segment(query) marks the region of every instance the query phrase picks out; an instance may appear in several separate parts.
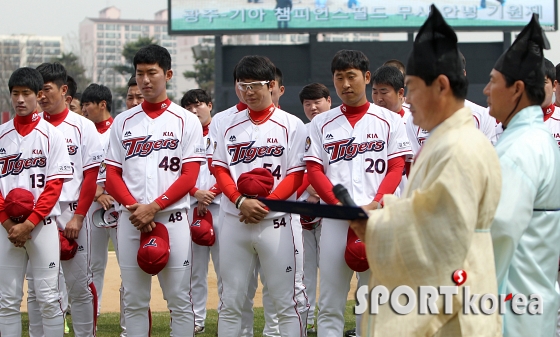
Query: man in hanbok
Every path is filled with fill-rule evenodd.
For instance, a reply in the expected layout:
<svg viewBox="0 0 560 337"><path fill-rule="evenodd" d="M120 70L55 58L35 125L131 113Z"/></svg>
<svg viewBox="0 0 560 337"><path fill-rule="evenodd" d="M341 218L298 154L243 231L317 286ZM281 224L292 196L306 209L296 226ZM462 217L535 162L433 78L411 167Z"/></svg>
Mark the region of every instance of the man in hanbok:
<svg viewBox="0 0 560 337"><path fill-rule="evenodd" d="M555 289L560 251L560 152L543 121L543 112L540 106L545 97L544 85L545 81L543 49L549 49L549 43L535 15L532 20L522 31L509 49L499 58L490 74L490 80L484 90L490 109L490 114L502 123L504 130L496 145L502 172L502 189L500 202L491 228L499 292L506 295L513 294L512 302L516 301L515 295L522 294L527 297L528 303L515 305L525 313L517 314L512 311L512 305L507 304L504 319L504 336L549 336L554 336L558 306L558 295ZM530 314L531 308L541 310L541 314ZM532 294L540 296L540 300Z"/></svg>
<svg viewBox="0 0 560 337"><path fill-rule="evenodd" d="M497 312L487 315L463 314L463 291L468 290L472 294L497 294L490 228L500 197L501 178L498 158L490 142L474 125L470 109L464 105L468 85L457 46L457 36L433 4L430 15L416 37L406 70L407 97L414 123L432 133L415 159L409 178L409 183L400 199L390 195L384 196L384 208L369 212L369 220L353 220L350 225L366 246L368 260L371 271L370 290L377 286L385 286L390 294L396 288L403 285L411 288L418 300L420 286L454 286L451 275L457 270L464 270L468 276L465 282L458 287L459 294L452 297L452 312L445 314L443 296L435 297L437 309L421 315L418 307L405 315L396 314L388 303L379 305L375 315L368 315L370 307L362 319L362 335L371 336L501 336L501 319Z"/></svg>

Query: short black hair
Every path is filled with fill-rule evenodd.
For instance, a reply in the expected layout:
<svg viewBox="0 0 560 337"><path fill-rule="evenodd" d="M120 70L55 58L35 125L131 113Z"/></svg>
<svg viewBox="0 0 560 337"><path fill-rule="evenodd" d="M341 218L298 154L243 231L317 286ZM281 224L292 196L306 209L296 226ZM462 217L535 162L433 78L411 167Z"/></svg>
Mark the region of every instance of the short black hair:
<svg viewBox="0 0 560 337"><path fill-rule="evenodd" d="M276 67L267 57L258 55L249 55L244 57L237 63L235 73L236 81L242 81L250 79L261 81L270 81L275 80Z"/></svg>
<svg viewBox="0 0 560 337"><path fill-rule="evenodd" d="M279 87L283 86L283 75L281 71L278 67L275 67L275 79L277 82Z"/></svg>
<svg viewBox="0 0 560 337"><path fill-rule="evenodd" d="M397 68L393 66L384 65L377 69L375 71L372 76L372 84L382 84L391 86L397 93L400 89L404 89L404 76L401 71Z"/></svg>
<svg viewBox="0 0 560 337"><path fill-rule="evenodd" d="M171 57L169 51L165 48L156 44L153 44L140 48L135 55L133 61L134 69L136 70L138 64L158 64L162 68L165 74L171 67Z"/></svg>
<svg viewBox="0 0 560 337"><path fill-rule="evenodd" d="M559 81L560 73L560 63L558 63L555 68L556 72L556 80Z"/></svg>
<svg viewBox="0 0 560 337"><path fill-rule="evenodd" d="M200 89L193 89L186 92L181 99L180 103L181 107L185 108L189 105L194 104L199 102L203 102L207 104L211 103L212 99L210 95L204 90Z"/></svg>
<svg viewBox="0 0 560 337"><path fill-rule="evenodd" d="M303 87L299 94L300 101L303 105L304 100L315 100L323 98L328 99L330 96L330 92L328 88L324 85L320 83L312 83Z"/></svg>
<svg viewBox="0 0 560 337"><path fill-rule="evenodd" d="M395 59L393 59L386 61L383 65L396 67L396 68L403 73L403 77L406 72L406 68L404 64L404 63L399 60Z"/></svg>
<svg viewBox="0 0 560 337"><path fill-rule="evenodd" d="M65 67L61 64L57 62L52 63L43 63L36 68L41 74L43 78L43 82L47 83L51 82L55 84L60 88L61 86L66 85L68 80L68 76Z"/></svg>
<svg viewBox="0 0 560 337"><path fill-rule="evenodd" d="M38 70L31 68L27 67L23 67L15 70L11 75L8 82L9 90L11 94L13 88L16 86L26 87L32 90L36 94L43 89L44 82L43 78Z"/></svg>
<svg viewBox="0 0 560 337"><path fill-rule="evenodd" d="M68 89L66 95L72 97L72 100L75 96L77 91L77 84L73 77L69 75L67 77L67 83Z"/></svg>
<svg viewBox="0 0 560 337"><path fill-rule="evenodd" d="M556 80L556 69L553 63L549 60L545 58L544 59L544 66L545 76L549 79L550 79L552 83Z"/></svg>
<svg viewBox="0 0 560 337"><path fill-rule="evenodd" d="M137 86L136 76L134 74L129 80L127 84L127 87L130 88L132 86Z"/></svg>
<svg viewBox="0 0 560 337"><path fill-rule="evenodd" d="M76 99L81 101L82 93L80 92L76 92L76 93L73 97L73 99Z"/></svg>
<svg viewBox="0 0 560 337"><path fill-rule="evenodd" d="M525 85L525 92L529 100L532 105L538 105L540 106L543 102L545 98L544 83L536 83L533 85L529 85L523 81ZM511 87L516 81L511 77L507 75L502 73L506 82L506 87Z"/></svg>
<svg viewBox="0 0 560 337"><path fill-rule="evenodd" d="M459 52L459 56L461 60L463 68L463 70L466 70L466 59L462 53L461 51L457 51Z"/></svg>
<svg viewBox="0 0 560 337"><path fill-rule="evenodd" d="M336 71L342 71L354 68L360 70L364 76L367 71L369 71L369 60L363 52L355 50L339 50L335 55L331 63L331 71L333 76Z"/></svg>
<svg viewBox="0 0 560 337"><path fill-rule="evenodd" d="M82 94L81 104L88 103L93 103L98 104L105 100L108 112L111 112L112 100L112 95L110 89L106 86L93 83L86 88Z"/></svg>

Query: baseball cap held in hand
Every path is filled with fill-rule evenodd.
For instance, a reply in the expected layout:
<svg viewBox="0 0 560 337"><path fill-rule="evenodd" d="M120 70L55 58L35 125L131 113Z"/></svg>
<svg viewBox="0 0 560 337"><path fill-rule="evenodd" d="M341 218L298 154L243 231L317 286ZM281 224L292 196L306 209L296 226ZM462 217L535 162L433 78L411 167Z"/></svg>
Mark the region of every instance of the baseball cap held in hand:
<svg viewBox="0 0 560 337"><path fill-rule="evenodd" d="M35 206L35 200L33 194L29 191L25 189L21 188L14 188L6 195L4 203L4 210L11 220L17 223L21 223L25 221L31 214Z"/></svg>
<svg viewBox="0 0 560 337"><path fill-rule="evenodd" d="M141 233L140 244L137 255L137 262L140 268L145 272L152 275L158 274L166 265L169 259L170 252L169 241L169 236L167 228L162 223L156 222L156 226L150 233Z"/></svg>
<svg viewBox="0 0 560 337"><path fill-rule="evenodd" d="M193 213L193 221L190 226L191 232L192 241L198 245L203 246L212 246L215 242L215 235L213 227L213 220L211 212L208 209L204 216L199 216L197 211L197 207L195 207Z"/></svg>
<svg viewBox="0 0 560 337"><path fill-rule="evenodd" d="M358 237L352 229L353 228L349 228L347 238L347 245L345 251L344 257L347 264L351 269L357 272L363 272L369 269L369 265L367 261L366 250L365 245Z"/></svg>

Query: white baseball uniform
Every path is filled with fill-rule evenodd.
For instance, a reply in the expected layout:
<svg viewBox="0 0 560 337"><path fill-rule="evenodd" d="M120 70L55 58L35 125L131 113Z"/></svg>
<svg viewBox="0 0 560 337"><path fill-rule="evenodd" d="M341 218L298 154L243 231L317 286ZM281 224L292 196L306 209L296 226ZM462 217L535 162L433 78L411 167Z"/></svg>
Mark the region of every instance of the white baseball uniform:
<svg viewBox="0 0 560 337"><path fill-rule="evenodd" d="M553 105L554 110L549 118L544 122L551 132L552 136L555 140L560 148L560 108L557 107Z"/></svg>
<svg viewBox="0 0 560 337"><path fill-rule="evenodd" d="M303 282L310 307L307 319L307 325L315 326L315 312L316 302L319 261L319 248L322 226L320 223L315 229L303 229L304 257L304 277ZM306 191L300 196L299 201L306 201L310 194ZM311 124L305 124L308 126Z"/></svg>
<svg viewBox="0 0 560 337"><path fill-rule="evenodd" d="M66 110L66 118L56 127L64 136L73 169L73 180L64 183L59 202L61 210L61 215L57 217L57 225L60 230L64 230L67 224L72 218L76 210L84 176L83 172L91 168L98 167L104 159L104 153L95 126L92 122L84 117ZM94 335L97 300L92 287L93 279L90 262L91 254L91 225L86 213L82 227L76 240L78 251L72 259L61 262L67 289L69 302L72 308L72 321L74 333L78 337L88 337ZM28 299L28 306L30 325L30 336L35 337L42 336L38 303L31 295ZM32 280L34 276L31 271L27 276L28 280ZM32 289L29 294L34 294Z"/></svg>
<svg viewBox="0 0 560 337"><path fill-rule="evenodd" d="M154 120L143 111L142 104L117 115L111 130L109 148L106 164L122 169L122 178L133 198L140 204L148 204L160 197L181 175L182 163L204 161L204 144L202 144L202 128L197 117L174 103L162 103L162 107L167 109ZM192 336L194 332L194 316L191 298L191 238L187 210L190 206L190 199L188 193L183 197L155 215L154 221L165 225L169 233L170 256L166 267L157 275L171 314L171 328L174 336ZM140 269L137 262L137 254L140 242L140 233L129 220L131 214L124 205L118 205L121 212L118 222L118 232L119 260L124 291L125 314L127 335L131 337L148 336L148 310L150 298L151 276Z"/></svg>
<svg viewBox="0 0 560 337"><path fill-rule="evenodd" d="M193 242L192 245L192 278L191 282L192 296L195 318L195 325L205 327L207 297L208 295L208 279L207 279L210 254L212 255L212 259L217 277L218 291L218 296L221 296L221 278L219 270L219 238L220 228L219 217L220 209L219 205L221 196L217 196L208 207L208 211L212 214L214 233L216 240L212 246L201 246ZM195 187L201 190L210 190L216 183L216 179L210 172L208 165L203 165L200 170ZM189 218L192 222L194 209L198 204L198 200L191 195L191 206L189 212ZM204 138L204 142L207 153L213 146L209 132Z"/></svg>
<svg viewBox="0 0 560 337"><path fill-rule="evenodd" d="M238 266L221 270L223 284L222 307L218 324L218 334L228 336L238 336L241 332L241 319L246 293L239 289L247 289L258 259L279 319L280 332L282 336L303 336L305 332L306 315L308 307L304 291L297 288L295 284L297 275L297 260L291 214L270 211L260 223L247 225L239 221L239 211L229 199L224 198L221 206L225 213L220 237L229 239L220 241L220 265ZM276 178L274 188L287 174L306 169L302 159L305 134L305 127L299 118L277 108L270 107L275 110L269 120L259 125L253 124L249 118L247 110L221 121L215 151L213 155L213 165L227 168L235 182L242 173L258 167L268 168ZM295 201L295 192L289 199Z"/></svg>
<svg viewBox="0 0 560 337"><path fill-rule="evenodd" d="M56 219L61 213L60 206L56 202L50 213L31 233L31 239L26 242L24 248L16 248L8 239L7 235L0 235L0 334L6 337L21 336L21 322L20 309L23 293L24 276L29 262L29 270L35 275L29 286L35 288L35 300L38 304L38 322L46 337L61 337L64 329L59 290L60 247ZM63 135L53 126L41 119L35 128L25 136L21 136L15 129L13 119L0 126L0 191L4 197L13 189L18 187L31 191L37 201L48 181L61 178L69 182L72 178L72 169ZM37 113L35 118L40 118Z"/></svg>
<svg viewBox="0 0 560 337"><path fill-rule="evenodd" d="M315 117L311 122L304 160L316 162L323 166L325 174L333 185L340 184L346 187L352 199L359 205L366 205L373 201L387 172L387 164L390 159L411 154L410 147L400 115L370 103L367 113L352 127L343 113L344 105L334 108ZM318 322L318 336L343 336L344 312L353 272L346 263L344 257L347 234L349 226L347 221L329 219L323 218L321 236L319 251L320 287ZM367 284L370 272L358 273L358 286ZM356 316L357 336L360 335L360 316Z"/></svg>
<svg viewBox="0 0 560 337"><path fill-rule="evenodd" d="M494 145L496 143L497 139L496 121L493 117L489 115L489 110L465 99L465 107L470 107L475 125ZM422 145L429 136L429 132L413 124L413 117L409 115L406 125L406 131L411 143L412 153L416 156Z"/></svg>
<svg viewBox="0 0 560 337"><path fill-rule="evenodd" d="M249 281L248 292L242 308L241 331L239 337L253 337L253 322L254 318L253 307L253 301L258 285L258 265ZM209 134L211 141L211 146L207 148L207 158L212 159L218 137L219 127L221 121L232 115L236 114L241 111L245 111L245 108L241 109L239 105L235 105L214 115L210 125ZM223 223L224 210L220 207L217 221L219 224ZM223 203L228 198L222 193L218 198L220 199L219 203ZM218 286L220 293L222 288L221 277L218 280ZM222 306L221 299L218 308L218 314ZM268 312L265 307L265 317ZM216 217L214 221L216 224Z"/></svg>
<svg viewBox="0 0 560 337"><path fill-rule="evenodd" d="M104 207L99 203L94 201L89 209L88 213L89 221L91 225L91 268L93 275L93 280L97 293L98 304L97 309L97 316L99 316L101 309L101 304L104 285L104 277L108 259L108 248L109 238L113 243L118 261L117 226L111 227L100 227L95 225L93 219L93 214ZM108 150L110 131L113 120L111 118L103 122L109 127L102 133L98 132L99 139L106 156ZM106 164L103 162L100 167L97 179L97 185L104 187L106 179ZM124 318L121 314L121 326L124 332ZM121 300L121 312L123 315L123 304Z"/></svg>

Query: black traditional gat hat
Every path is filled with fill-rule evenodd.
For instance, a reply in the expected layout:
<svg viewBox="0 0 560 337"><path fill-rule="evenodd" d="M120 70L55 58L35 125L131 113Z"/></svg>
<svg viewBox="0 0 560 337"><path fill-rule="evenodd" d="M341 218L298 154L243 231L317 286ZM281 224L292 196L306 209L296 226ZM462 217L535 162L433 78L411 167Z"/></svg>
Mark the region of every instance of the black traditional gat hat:
<svg viewBox="0 0 560 337"><path fill-rule="evenodd" d="M422 77L425 80L430 78L434 79L441 74L463 74L463 64L457 46L457 36L453 29L447 24L438 9L433 5L431 5L430 15L419 31L414 42L412 51L409 57L406 72L407 75Z"/></svg>
<svg viewBox="0 0 560 337"><path fill-rule="evenodd" d="M543 49L550 49L550 45L548 40L538 21L538 14L533 14L530 22L524 28L510 47L500 56L493 68L516 81L521 80L528 85L544 84L544 58Z"/></svg>

